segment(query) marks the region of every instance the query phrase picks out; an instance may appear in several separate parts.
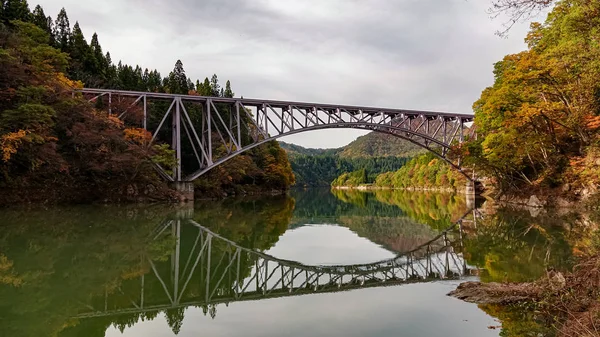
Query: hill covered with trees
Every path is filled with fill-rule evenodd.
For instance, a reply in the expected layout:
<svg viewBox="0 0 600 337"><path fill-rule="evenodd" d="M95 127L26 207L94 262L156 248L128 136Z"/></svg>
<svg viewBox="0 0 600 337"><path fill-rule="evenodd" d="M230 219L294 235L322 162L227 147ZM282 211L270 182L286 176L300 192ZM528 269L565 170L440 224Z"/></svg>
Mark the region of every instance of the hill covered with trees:
<svg viewBox="0 0 600 337"><path fill-rule="evenodd" d="M98 36L94 33L89 44L77 22L71 27L66 11L62 9L55 20L45 14L39 5L31 12L26 0L7 0L0 2L0 132L0 187L4 191L0 203L31 201L57 202L66 201L124 200L143 195L157 195L156 190L167 190L165 185L154 172L152 161L172 165L175 158L168 146L146 146L152 135L131 121L125 121L109 116L73 93L73 89L83 87L102 88L224 97L234 97L230 82L221 87L217 75L193 82L186 74L181 61L177 61L172 72L163 78L157 70L113 62L109 53L103 53ZM222 196L224 191L247 192L288 188L295 181L286 154L276 142L269 142L242 155L197 180L199 193L205 196Z"/></svg>
<svg viewBox="0 0 600 337"><path fill-rule="evenodd" d="M385 172L398 170L413 156L421 151L417 146L407 141L389 135L373 132L359 138L345 147L334 149L309 149L297 145L280 142L281 147L287 152L296 178L296 186L328 186L341 175L356 171L365 170L367 182L374 182L378 174Z"/></svg>

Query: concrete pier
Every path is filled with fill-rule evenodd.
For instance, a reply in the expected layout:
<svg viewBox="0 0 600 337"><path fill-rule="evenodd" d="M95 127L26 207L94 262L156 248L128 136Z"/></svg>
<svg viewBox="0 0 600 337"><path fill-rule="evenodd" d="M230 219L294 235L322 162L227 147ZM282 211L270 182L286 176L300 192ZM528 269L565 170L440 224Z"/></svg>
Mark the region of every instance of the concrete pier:
<svg viewBox="0 0 600 337"><path fill-rule="evenodd" d="M179 192L182 196L184 202L190 201L194 201L194 186L193 182L187 182L182 181L178 182L173 182L171 185L172 188Z"/></svg>

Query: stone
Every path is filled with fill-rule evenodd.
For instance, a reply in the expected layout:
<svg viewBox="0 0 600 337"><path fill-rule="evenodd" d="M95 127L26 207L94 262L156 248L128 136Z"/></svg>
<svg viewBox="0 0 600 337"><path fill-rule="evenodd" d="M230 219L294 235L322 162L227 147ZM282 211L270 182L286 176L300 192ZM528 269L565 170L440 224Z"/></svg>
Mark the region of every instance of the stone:
<svg viewBox="0 0 600 337"><path fill-rule="evenodd" d="M536 195L532 195L529 199L527 203L528 206L535 207L543 207L544 205L544 204Z"/></svg>

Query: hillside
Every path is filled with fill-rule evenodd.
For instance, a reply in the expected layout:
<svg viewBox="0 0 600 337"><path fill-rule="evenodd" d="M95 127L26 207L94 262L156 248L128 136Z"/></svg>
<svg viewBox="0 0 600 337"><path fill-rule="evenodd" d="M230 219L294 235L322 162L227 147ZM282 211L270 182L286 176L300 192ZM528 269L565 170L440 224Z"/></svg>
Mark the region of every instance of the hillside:
<svg viewBox="0 0 600 337"><path fill-rule="evenodd" d="M364 136L358 138L347 146L343 147L339 153L339 157L348 158L381 157L412 157L424 151L422 148L407 141L390 135L376 132L372 132Z"/></svg>
<svg viewBox="0 0 600 337"><path fill-rule="evenodd" d="M362 170L367 182L374 182L377 175L386 172L398 170L412 157L422 152L416 145L392 136L373 132L361 137L344 147L335 149L312 149L279 141L280 147L287 152L296 180L296 186L328 186L339 176L345 173Z"/></svg>
<svg viewBox="0 0 600 337"><path fill-rule="evenodd" d="M280 141L280 146L287 152L290 157L301 155L311 156L328 155L332 156L336 155L341 158L358 158L381 157L413 157L424 152L422 148L407 141L390 135L376 132L372 132L364 136L361 136L351 143L343 147L335 149L320 149L306 148L301 146Z"/></svg>
<svg viewBox="0 0 600 337"><path fill-rule="evenodd" d="M301 156L301 155L308 156L330 155L334 155L342 149L336 149L306 148L295 144L287 143L279 140L280 147L286 151L288 155L288 157Z"/></svg>

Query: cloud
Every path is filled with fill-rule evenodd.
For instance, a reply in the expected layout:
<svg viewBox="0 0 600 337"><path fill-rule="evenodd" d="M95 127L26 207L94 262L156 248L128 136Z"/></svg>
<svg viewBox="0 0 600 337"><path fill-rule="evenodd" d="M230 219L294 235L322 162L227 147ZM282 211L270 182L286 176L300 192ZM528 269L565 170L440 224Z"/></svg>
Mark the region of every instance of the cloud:
<svg viewBox="0 0 600 337"><path fill-rule="evenodd" d="M363 1L357 0L202 0L106 0L95 6L76 0L62 0L59 6L55 0L41 0L41 4L52 16L64 5L72 22L79 21L87 38L97 31L103 48L110 51L113 59L150 68L158 68L164 76L169 73L177 59L181 59L189 77L202 79L216 73L222 81L230 79L236 94L250 97L302 101L311 101L444 111L470 112L472 103L484 88L492 83L492 65L506 54L524 49L525 25L517 26L507 40L493 35L503 21L489 19L485 12L489 4L485 1L445 0L404 0L400 1L378 0ZM360 131L337 130L325 132L299 134L285 140L308 146L329 147L341 146L360 135Z"/></svg>

